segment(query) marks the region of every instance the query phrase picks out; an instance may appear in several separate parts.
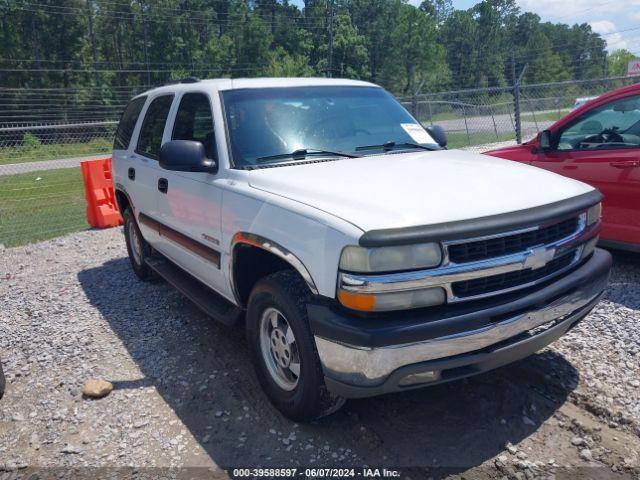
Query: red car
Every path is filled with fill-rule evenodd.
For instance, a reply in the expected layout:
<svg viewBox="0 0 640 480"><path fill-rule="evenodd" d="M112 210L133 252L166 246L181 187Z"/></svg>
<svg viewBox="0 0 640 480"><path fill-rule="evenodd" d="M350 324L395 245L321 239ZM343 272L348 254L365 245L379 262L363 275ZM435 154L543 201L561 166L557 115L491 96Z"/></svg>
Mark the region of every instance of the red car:
<svg viewBox="0 0 640 480"><path fill-rule="evenodd" d="M599 189L603 194L603 228L600 242L602 246L640 252L640 83L609 92L581 106L540 133L532 140L524 144L487 151L486 154L530 164L585 182Z"/></svg>

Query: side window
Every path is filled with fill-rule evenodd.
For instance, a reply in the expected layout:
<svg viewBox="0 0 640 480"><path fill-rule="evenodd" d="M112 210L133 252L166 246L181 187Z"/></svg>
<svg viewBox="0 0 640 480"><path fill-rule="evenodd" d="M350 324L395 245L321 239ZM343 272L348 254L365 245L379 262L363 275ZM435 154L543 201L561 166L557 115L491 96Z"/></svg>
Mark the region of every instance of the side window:
<svg viewBox="0 0 640 480"><path fill-rule="evenodd" d="M158 160L165 125L167 118L173 99L173 95L165 95L154 98L148 108L142 124L136 149L136 153L154 159Z"/></svg>
<svg viewBox="0 0 640 480"><path fill-rule="evenodd" d="M216 150L211 107L207 95L202 93L186 93L181 99L177 112L172 136L172 140L191 140L203 143L207 157L214 160Z"/></svg>
<svg viewBox="0 0 640 480"><path fill-rule="evenodd" d="M124 110L115 133L114 146L114 150L124 150L128 149L132 134L141 111L147 98L145 97L140 97L131 101Z"/></svg>
<svg viewBox="0 0 640 480"><path fill-rule="evenodd" d="M640 95L619 99L593 109L585 113L565 130L561 132L558 143L558 150L579 150L640 147Z"/></svg>

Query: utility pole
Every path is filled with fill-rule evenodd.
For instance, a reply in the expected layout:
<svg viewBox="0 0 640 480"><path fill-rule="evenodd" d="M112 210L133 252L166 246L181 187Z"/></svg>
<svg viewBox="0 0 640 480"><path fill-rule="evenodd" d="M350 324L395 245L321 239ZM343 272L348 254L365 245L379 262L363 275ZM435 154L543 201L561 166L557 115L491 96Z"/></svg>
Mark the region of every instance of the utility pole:
<svg viewBox="0 0 640 480"><path fill-rule="evenodd" d="M93 62L93 68L95 69L97 65L98 60L97 55L97 50L96 41L93 23L93 14L94 10L93 5L93 0L87 0L88 22L88 28L91 45L92 54ZM95 74L95 79L96 87L99 83L99 77L97 71Z"/></svg>
<svg viewBox="0 0 640 480"><path fill-rule="evenodd" d="M144 44L143 46L145 62L147 73L147 85L150 86L151 82L149 65L148 48L148 36L146 16L145 7L142 1L140 1L139 4L141 8L141 12L143 28L143 38Z"/></svg>
<svg viewBox="0 0 640 480"><path fill-rule="evenodd" d="M513 86L515 131L517 144L522 144L521 116L520 95L520 84L527 66L524 66L519 76L516 78L516 70L515 51L512 51L512 72Z"/></svg>
<svg viewBox="0 0 640 480"><path fill-rule="evenodd" d="M329 4L329 34L328 57L328 76L331 77L333 76L333 6L334 0L328 0Z"/></svg>

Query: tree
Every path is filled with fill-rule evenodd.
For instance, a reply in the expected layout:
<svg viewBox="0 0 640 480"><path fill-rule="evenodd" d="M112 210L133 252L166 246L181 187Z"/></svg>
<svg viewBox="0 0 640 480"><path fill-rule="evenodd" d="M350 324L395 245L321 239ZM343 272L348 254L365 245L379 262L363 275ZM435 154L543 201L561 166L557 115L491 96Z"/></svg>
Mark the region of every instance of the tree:
<svg viewBox="0 0 640 480"><path fill-rule="evenodd" d="M366 44L366 38L358 33L352 24L349 14L345 12L339 14L334 17L333 36L333 69L336 76L360 79L361 78L367 78L369 73L368 64L369 57ZM318 64L322 70L329 68L326 60L328 45L324 45L320 51L323 57Z"/></svg>
<svg viewBox="0 0 640 480"><path fill-rule="evenodd" d="M623 76L627 74L628 66L629 63L637 58L634 54L625 49L620 49L613 52L609 55L607 59L608 67L608 72L609 76Z"/></svg>
<svg viewBox="0 0 640 480"><path fill-rule="evenodd" d="M553 51L551 42L541 30L537 30L530 35L525 49L527 57L526 65L527 67L525 78L528 83L538 83L568 80L570 75L563 65L561 57Z"/></svg>
<svg viewBox="0 0 640 480"><path fill-rule="evenodd" d="M426 13L434 18L438 24L441 24L447 20L451 15L454 11L452 0L424 0L420 5L419 9Z"/></svg>
<svg viewBox="0 0 640 480"><path fill-rule="evenodd" d="M406 4L401 4L398 20L390 34L390 43L383 69L381 80L393 90L413 95L419 93L426 87L442 84L448 76L448 70L445 64L445 51L437 41L437 34L435 18L418 9Z"/></svg>
<svg viewBox="0 0 640 480"><path fill-rule="evenodd" d="M478 67L477 30L477 25L470 11L464 11L458 10L453 12L449 18L445 21L440 30L439 37L442 44L445 50L448 67L451 72L451 82L450 87L457 88L474 87L476 79L476 71Z"/></svg>

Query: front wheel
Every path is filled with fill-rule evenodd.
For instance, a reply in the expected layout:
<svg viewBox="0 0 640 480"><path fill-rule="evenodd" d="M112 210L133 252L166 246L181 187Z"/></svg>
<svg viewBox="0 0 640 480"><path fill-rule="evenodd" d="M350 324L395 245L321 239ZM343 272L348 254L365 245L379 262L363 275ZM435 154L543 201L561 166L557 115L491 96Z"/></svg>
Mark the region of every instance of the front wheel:
<svg viewBox="0 0 640 480"><path fill-rule="evenodd" d="M252 291L247 308L247 334L249 346L259 382L273 405L286 416L296 421L309 421L332 413L343 405L344 399L329 393L325 386L322 369L310 329L306 312L306 305L310 295L304 282L294 271L281 271L270 275L259 281Z"/></svg>

